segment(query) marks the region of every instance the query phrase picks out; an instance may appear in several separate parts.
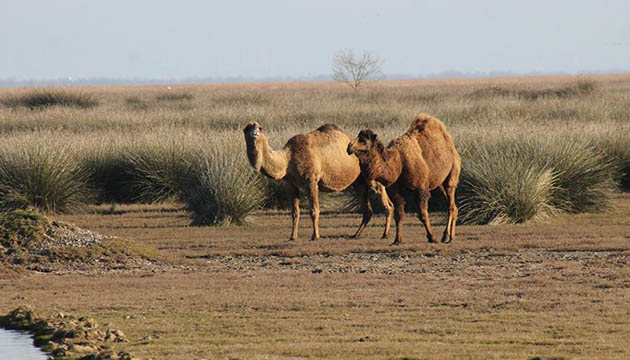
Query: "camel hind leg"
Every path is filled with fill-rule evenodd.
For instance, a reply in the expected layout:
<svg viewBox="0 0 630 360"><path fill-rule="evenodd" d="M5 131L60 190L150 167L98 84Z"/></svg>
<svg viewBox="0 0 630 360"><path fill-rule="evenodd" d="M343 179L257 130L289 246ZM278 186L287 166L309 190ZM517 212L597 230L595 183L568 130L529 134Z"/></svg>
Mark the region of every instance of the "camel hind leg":
<svg viewBox="0 0 630 360"><path fill-rule="evenodd" d="M300 200L299 195L299 190L296 186L291 186L291 206L292 228L292 233L288 241L293 241L298 239L298 231L300 212L299 204Z"/></svg>
<svg viewBox="0 0 630 360"><path fill-rule="evenodd" d="M359 227L356 232L351 238L359 238L362 232L366 227L373 215L373 211L369 197L369 187L362 181L357 181L354 186L355 191L360 200L361 207L362 213L362 221Z"/></svg>
<svg viewBox="0 0 630 360"><path fill-rule="evenodd" d="M458 217L458 208L455 201L456 195L456 189L458 185L461 168L460 164L456 161L448 177L444 181L441 187L449 203L448 214L448 218L445 230L442 239L441 238L442 243L449 243L454 239L456 222Z"/></svg>
<svg viewBox="0 0 630 360"><path fill-rule="evenodd" d="M446 187L445 194L447 199L449 203L448 214L448 218L446 226L441 241L443 243L449 243L454 239L455 235L455 227L458 215L458 207L456 206L455 199L456 185L454 186L449 185Z"/></svg>
<svg viewBox="0 0 630 360"><path fill-rule="evenodd" d="M428 211L428 203L430 196L430 192L427 190L419 190L418 195L419 201L418 206L419 204L419 218L423 224L426 230L427 238L429 243L435 243L434 236L431 226Z"/></svg>
<svg viewBox="0 0 630 360"><path fill-rule="evenodd" d="M319 199L319 190L318 185L316 181L311 181L309 185L309 195L308 193L310 204L310 214L312 221L313 228L313 232L311 240L319 240L320 236L319 229L319 216L320 212Z"/></svg>

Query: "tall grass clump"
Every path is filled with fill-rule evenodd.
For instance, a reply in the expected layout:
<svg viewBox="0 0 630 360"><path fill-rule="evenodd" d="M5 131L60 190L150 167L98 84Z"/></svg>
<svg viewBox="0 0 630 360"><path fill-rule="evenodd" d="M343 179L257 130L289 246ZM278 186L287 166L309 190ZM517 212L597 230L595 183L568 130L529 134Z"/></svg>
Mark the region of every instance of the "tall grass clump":
<svg viewBox="0 0 630 360"><path fill-rule="evenodd" d="M194 182L194 176L195 162L199 161L192 148L182 143L159 143L153 144L144 144L127 149L124 155L124 167L128 176L129 186L135 201L147 203L160 202L176 197L181 197Z"/></svg>
<svg viewBox="0 0 630 360"><path fill-rule="evenodd" d="M533 101L543 99L566 99L572 97L587 96L593 94L597 89L597 84L594 80L578 79L576 81L560 87L538 89L508 88L500 86L492 86L485 88L478 89L468 94L468 98L480 100L497 97L511 97L524 100Z"/></svg>
<svg viewBox="0 0 630 360"><path fill-rule="evenodd" d="M581 142L568 138L547 138L542 140L526 139L516 139L464 147L462 172L458 196L461 205L462 221L474 224L501 223L519 223L538 218L545 218L556 212L578 213L599 211L606 208L617 188L618 168L612 159L585 142Z"/></svg>
<svg viewBox="0 0 630 360"><path fill-rule="evenodd" d="M459 189L458 194L462 222L472 224L494 224L521 223L538 218L546 218L554 212L552 198L556 179L551 169L541 166L516 149L507 150L501 146L488 146L464 157Z"/></svg>
<svg viewBox="0 0 630 360"><path fill-rule="evenodd" d="M245 223L246 217L259 208L265 203L267 196L263 180L247 163L241 152L237 153L229 150L233 147L222 148L216 148L209 151L200 165L196 172L196 184L185 194L184 201L191 213L192 224L197 226L208 225L220 225L241 224Z"/></svg>
<svg viewBox="0 0 630 360"><path fill-rule="evenodd" d="M80 158L81 166L86 169L90 176L88 180L89 186L95 190L95 201L98 203L129 203L137 201L137 197L131 184L132 176L129 175L133 173L131 165L126 156L127 152L126 147L121 144L114 144L110 142L104 142L96 146L91 146L82 152Z"/></svg>
<svg viewBox="0 0 630 360"><path fill-rule="evenodd" d="M618 188L617 180L619 176L619 169L612 158L590 145L569 139L551 139L538 143L533 155L538 158L539 163L546 162L556 176L555 189L552 200L553 206L565 212L574 213L600 211L606 208L609 204L612 196Z"/></svg>
<svg viewBox="0 0 630 360"><path fill-rule="evenodd" d="M173 92L169 92L167 93L161 94L156 97L156 100L161 102L164 101L178 101L191 100L195 97L190 93L185 92L181 93Z"/></svg>
<svg viewBox="0 0 630 360"><path fill-rule="evenodd" d="M31 109L38 109L56 106L71 107L85 109L94 107L99 104L98 100L92 94L79 92L71 92L55 89L49 89L45 90L38 90L27 94L11 96L4 99L2 103L6 106L15 108L20 107L25 107Z"/></svg>
<svg viewBox="0 0 630 360"><path fill-rule="evenodd" d="M126 97L125 102L129 108L129 109L134 110L145 110L149 109L149 105L147 102L136 96L132 96L134 97Z"/></svg>
<svg viewBox="0 0 630 360"><path fill-rule="evenodd" d="M626 132L620 132L595 141L596 142L592 145L602 150L608 158L612 160L619 171L619 185L621 190L626 192L630 191L630 133Z"/></svg>
<svg viewBox="0 0 630 360"><path fill-rule="evenodd" d="M92 192L88 184L89 173L79 163L70 149L64 147L53 148L41 145L0 149L0 210L5 211L33 207L45 212L64 212L76 209L91 199Z"/></svg>

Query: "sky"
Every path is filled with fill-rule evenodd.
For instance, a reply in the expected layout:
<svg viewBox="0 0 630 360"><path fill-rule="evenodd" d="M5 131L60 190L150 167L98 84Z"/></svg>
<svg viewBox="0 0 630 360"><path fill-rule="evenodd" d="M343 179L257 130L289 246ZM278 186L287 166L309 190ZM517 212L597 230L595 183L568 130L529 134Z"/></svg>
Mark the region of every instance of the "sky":
<svg viewBox="0 0 630 360"><path fill-rule="evenodd" d="M163 79L240 77L249 79L302 78L330 75L332 58L339 50L352 49L357 53L368 51L384 60L383 71L388 76L407 75L425 77L445 72L476 73L507 72L517 74L543 73L630 72L630 1L532 0L433 1L333 0L302 1L298 0L231 0L227 1L193 0L168 1L162 0L0 0L0 79L27 80L70 78Z"/></svg>

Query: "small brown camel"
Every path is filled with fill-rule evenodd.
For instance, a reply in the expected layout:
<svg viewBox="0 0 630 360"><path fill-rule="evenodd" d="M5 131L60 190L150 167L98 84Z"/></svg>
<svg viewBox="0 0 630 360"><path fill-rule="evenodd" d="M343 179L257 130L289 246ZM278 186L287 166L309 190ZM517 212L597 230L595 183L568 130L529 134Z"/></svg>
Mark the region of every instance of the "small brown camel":
<svg viewBox="0 0 630 360"><path fill-rule="evenodd" d="M292 232L289 240L296 240L298 236L298 226L300 214L299 201L300 190L306 191L310 204L310 214L313 225L312 241L320 239L319 226L319 191L328 192L337 192L353 186L360 199L363 215L361 224L353 237L358 238L372 217L373 212L369 197L370 185L379 193L387 214L383 238L388 237L393 211L393 206L384 187L378 183L370 184L362 177L358 159L354 156L350 156L345 152L350 138L335 125L326 124L311 132L296 135L289 139L283 149L275 151L271 147L259 123L251 122L243 129L247 148L247 153L250 164L258 171L271 178L286 181L291 189L292 206L291 210L292 222Z"/></svg>
<svg viewBox="0 0 630 360"><path fill-rule="evenodd" d="M428 202L431 190L440 188L449 202L448 219L441 241L446 244L454 238L458 209L455 203L455 192L458 184L461 167L461 160L450 135L441 121L427 114L419 114L412 123L408 131L396 139L386 148L374 132L368 129L359 131L358 137L348 144L347 150L348 154L357 154L363 175L369 180L375 180L386 187L389 196L395 205L396 237L392 245L402 244L402 225L405 215L405 195L411 194L419 203L419 217L425 227L429 243L435 241L428 214Z"/></svg>

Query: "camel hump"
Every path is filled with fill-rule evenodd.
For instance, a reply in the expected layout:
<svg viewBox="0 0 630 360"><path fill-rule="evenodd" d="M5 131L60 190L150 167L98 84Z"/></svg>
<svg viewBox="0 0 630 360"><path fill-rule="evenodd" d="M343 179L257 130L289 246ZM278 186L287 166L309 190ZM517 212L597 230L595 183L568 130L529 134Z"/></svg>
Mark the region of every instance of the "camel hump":
<svg viewBox="0 0 630 360"><path fill-rule="evenodd" d="M436 127L437 128L442 128L444 127L441 121L430 115L421 113L416 116L409 129L407 133L411 133L415 131L422 133L428 131L432 131L432 128Z"/></svg>
<svg viewBox="0 0 630 360"><path fill-rule="evenodd" d="M341 131L341 130L337 125L333 124L325 124L316 129L320 132Z"/></svg>

